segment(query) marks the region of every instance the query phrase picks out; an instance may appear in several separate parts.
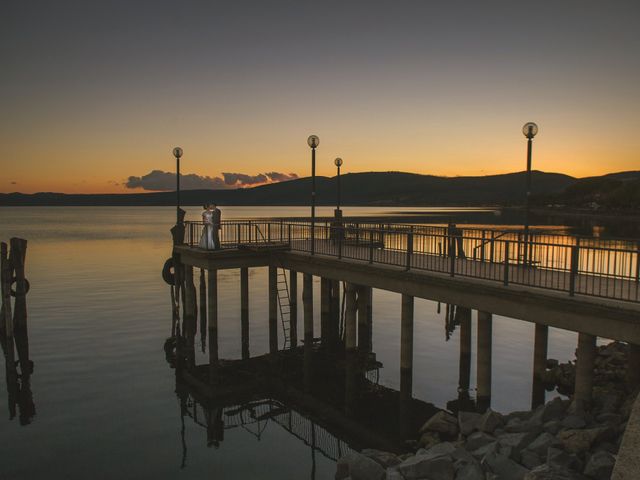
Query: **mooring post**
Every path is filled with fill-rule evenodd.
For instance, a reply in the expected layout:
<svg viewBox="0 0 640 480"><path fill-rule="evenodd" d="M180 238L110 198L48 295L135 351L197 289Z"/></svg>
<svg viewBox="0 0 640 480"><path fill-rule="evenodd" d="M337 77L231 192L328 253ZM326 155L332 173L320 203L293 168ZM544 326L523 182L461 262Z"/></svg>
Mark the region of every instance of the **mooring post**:
<svg viewBox="0 0 640 480"><path fill-rule="evenodd" d="M297 347L298 341L298 306L297 301L298 297L297 278L297 272L294 270L290 270L289 282L290 294L290 348L293 349Z"/></svg>
<svg viewBox="0 0 640 480"><path fill-rule="evenodd" d="M596 351L596 337L592 335L584 333L579 333L578 340L576 367L575 390L572 406L572 410L576 412L584 412L590 409L592 398L592 391L594 370L594 366Z"/></svg>
<svg viewBox="0 0 640 480"><path fill-rule="evenodd" d="M218 353L218 303L217 280L217 270L213 269L208 271L208 283L207 287L208 295L208 325L209 347L210 376L210 380L213 381L219 358Z"/></svg>
<svg viewBox="0 0 640 480"><path fill-rule="evenodd" d="M29 362L29 351L27 321L26 294L25 260L26 256L27 240L15 238L10 238L10 246L9 263L16 281L14 308L13 311L13 331L18 357L21 367L21 371L24 378L28 379L30 369Z"/></svg>
<svg viewBox="0 0 640 480"><path fill-rule="evenodd" d="M241 309L241 353L242 359L247 359L250 357L249 346L249 274L248 267L242 267L240 270L240 287Z"/></svg>
<svg viewBox="0 0 640 480"><path fill-rule="evenodd" d="M278 350L278 333L277 326L278 304L277 277L277 267L269 265L268 270L268 283L269 295L268 299L269 321L269 352L274 355Z"/></svg>
<svg viewBox="0 0 640 480"><path fill-rule="evenodd" d="M345 346L347 351L355 350L357 345L357 302L355 285L346 282L345 287L345 301L346 305L345 312Z"/></svg>
<svg viewBox="0 0 640 480"><path fill-rule="evenodd" d="M484 311L478 311L477 346L477 403L480 410L484 411L490 406L491 394L492 372L492 314Z"/></svg>
<svg viewBox="0 0 640 480"><path fill-rule="evenodd" d="M321 321L320 325L321 333L321 342L323 347L328 347L331 341L331 280L323 277L321 279L320 291L321 297Z"/></svg>
<svg viewBox="0 0 640 480"><path fill-rule="evenodd" d="M532 405L532 410L545 403L544 374L546 370L547 355L548 349L548 326L539 324L535 324L534 352L533 363Z"/></svg>

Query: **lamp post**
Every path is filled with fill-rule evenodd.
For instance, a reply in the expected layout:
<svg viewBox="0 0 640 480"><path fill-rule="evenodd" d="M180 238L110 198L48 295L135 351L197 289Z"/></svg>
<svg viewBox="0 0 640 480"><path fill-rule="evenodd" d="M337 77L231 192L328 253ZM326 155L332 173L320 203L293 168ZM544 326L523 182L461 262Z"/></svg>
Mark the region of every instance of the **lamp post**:
<svg viewBox="0 0 640 480"><path fill-rule="evenodd" d="M311 160L312 180L311 205L311 254L314 254L315 246L315 202L316 192L315 169L315 150L319 143L319 137L315 135L309 135L307 142L312 152Z"/></svg>
<svg viewBox="0 0 640 480"><path fill-rule="evenodd" d="M337 208L335 212L336 218L341 217L341 212L340 208L341 202L341 186L340 169L344 161L339 157L334 159L334 163L337 168Z"/></svg>
<svg viewBox="0 0 640 480"><path fill-rule="evenodd" d="M177 215L176 220L176 224L181 224L180 217L180 159L183 154L183 150L179 147L175 147L173 150L173 154L176 159L176 206L177 208L176 213Z"/></svg>
<svg viewBox="0 0 640 480"><path fill-rule="evenodd" d="M529 238L529 214L531 190L531 175L532 153L532 140L538 132L538 126L532 122L527 122L522 129L523 133L527 139L527 161L526 184L525 212L524 233L524 244L525 246L523 258L525 264L528 263Z"/></svg>

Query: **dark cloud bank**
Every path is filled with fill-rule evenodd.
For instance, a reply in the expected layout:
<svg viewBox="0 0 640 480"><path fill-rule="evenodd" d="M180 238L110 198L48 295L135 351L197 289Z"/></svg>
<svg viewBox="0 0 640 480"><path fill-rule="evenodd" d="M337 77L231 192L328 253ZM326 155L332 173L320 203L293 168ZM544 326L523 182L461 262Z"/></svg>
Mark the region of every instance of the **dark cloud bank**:
<svg viewBox="0 0 640 480"><path fill-rule="evenodd" d="M181 189L187 190L202 189L230 189L249 186L253 186L268 183L275 183L295 179L299 176L293 172L288 174L277 172L260 173L256 175L251 175L240 173L223 172L221 177L213 177L190 174L180 176L181 184ZM140 188L151 191L167 191L175 189L176 181L176 177L175 173L158 170L154 170L149 173L140 177L134 176L130 176L124 185L129 189Z"/></svg>

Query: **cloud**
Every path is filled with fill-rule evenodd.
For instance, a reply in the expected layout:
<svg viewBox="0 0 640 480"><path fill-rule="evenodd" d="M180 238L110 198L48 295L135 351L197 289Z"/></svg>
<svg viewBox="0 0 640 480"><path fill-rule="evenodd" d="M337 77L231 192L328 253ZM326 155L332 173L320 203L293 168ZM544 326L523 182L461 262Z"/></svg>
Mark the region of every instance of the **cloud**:
<svg viewBox="0 0 640 480"><path fill-rule="evenodd" d="M286 173L273 172L269 172L264 174L273 182L278 182L291 180L299 178L297 174L293 173L285 174Z"/></svg>
<svg viewBox="0 0 640 480"><path fill-rule="evenodd" d="M292 173L287 174L276 172L260 173L256 175L252 175L240 173L235 173L223 172L222 177L216 177L202 176L195 174L180 175L181 189L185 190L202 189L229 189L285 181L298 178L298 174ZM133 189L139 188L150 191L170 191L175 189L176 183L176 177L175 173L158 170L154 170L149 173L140 177L136 176L130 176L124 184L126 188Z"/></svg>

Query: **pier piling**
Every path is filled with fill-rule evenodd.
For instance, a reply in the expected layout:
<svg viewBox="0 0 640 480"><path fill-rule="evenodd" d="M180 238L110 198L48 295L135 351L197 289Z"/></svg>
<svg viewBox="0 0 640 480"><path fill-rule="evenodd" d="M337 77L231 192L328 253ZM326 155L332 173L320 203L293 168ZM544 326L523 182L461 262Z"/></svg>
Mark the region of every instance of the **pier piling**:
<svg viewBox="0 0 640 480"><path fill-rule="evenodd" d="M209 347L210 375L211 379L213 379L218 361L218 303L217 280L217 270L213 269L208 271L208 283L207 287L208 297L208 325Z"/></svg>
<svg viewBox="0 0 640 480"><path fill-rule="evenodd" d="M248 359L250 355L249 350L249 274L248 267L242 267L240 270L240 289L241 311L241 354L243 359Z"/></svg>
<svg viewBox="0 0 640 480"><path fill-rule="evenodd" d="M491 400L492 366L492 314L484 311L478 311L477 340L477 393L476 397L479 410L485 410L490 406Z"/></svg>
<svg viewBox="0 0 640 480"><path fill-rule="evenodd" d="M533 373L532 396L532 410L538 406L544 404L545 400L545 392L543 378L546 368L548 345L548 326L539 324L535 324L534 354L533 361Z"/></svg>
<svg viewBox="0 0 640 480"><path fill-rule="evenodd" d="M346 305L345 310L345 346L348 351L356 348L357 344L357 308L356 285L349 283L345 283L345 301Z"/></svg>
<svg viewBox="0 0 640 480"><path fill-rule="evenodd" d="M578 342L576 368L575 388L572 409L577 412L583 412L588 410L591 404L594 369L594 364L596 352L596 337L592 335L584 333L579 333Z"/></svg>
<svg viewBox="0 0 640 480"><path fill-rule="evenodd" d="M298 303L297 272L294 270L290 270L290 281L289 279L290 296L290 348L296 348L298 341Z"/></svg>
<svg viewBox="0 0 640 480"><path fill-rule="evenodd" d="M278 336L277 323L278 307L277 274L277 268L274 266L268 266L268 288L269 292L268 305L269 315L268 319L269 323L269 349L270 353L275 354L278 350Z"/></svg>

